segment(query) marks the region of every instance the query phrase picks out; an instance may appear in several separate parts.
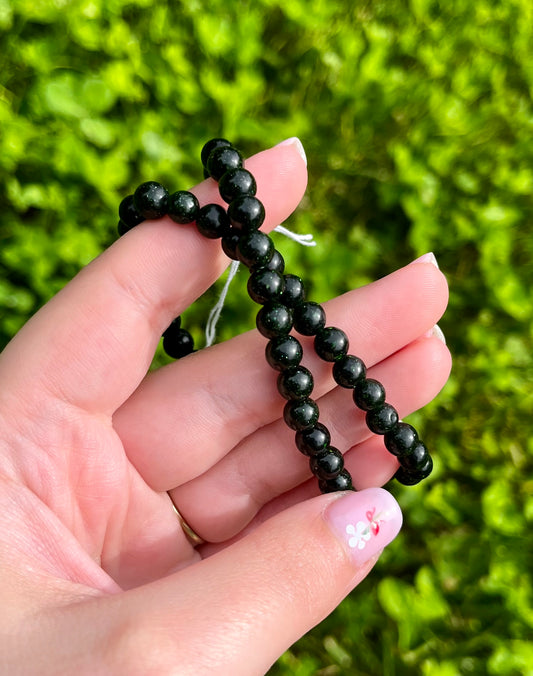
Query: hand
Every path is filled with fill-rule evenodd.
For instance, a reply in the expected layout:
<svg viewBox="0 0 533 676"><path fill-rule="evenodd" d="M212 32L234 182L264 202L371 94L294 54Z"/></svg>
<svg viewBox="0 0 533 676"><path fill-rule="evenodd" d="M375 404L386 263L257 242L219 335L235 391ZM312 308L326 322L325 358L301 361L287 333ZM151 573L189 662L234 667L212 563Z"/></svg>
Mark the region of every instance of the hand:
<svg viewBox="0 0 533 676"><path fill-rule="evenodd" d="M166 218L137 226L96 259L30 320L0 356L0 567L0 667L4 674L248 674L263 673L285 649L328 614L369 571L383 548L398 532L402 518L393 497L379 487L355 493L319 495L305 458L294 447L294 435L279 418L283 405L275 386L276 376L263 359L265 339L254 330L146 375L162 331L219 276L227 262L218 242L203 239L192 226L178 226ZM426 336L445 309L447 294L445 278L432 263L418 263L327 303L328 322L347 330L353 350L386 386L389 400L403 416L430 401L445 383L450 367L449 352L438 338ZM314 394L337 447L346 450L346 463L359 489L381 485L394 474L398 463L384 448L381 438L369 434L347 391L333 387L328 365L309 355L306 359L316 377ZM267 212L266 230L285 220L298 204L306 186L306 166L293 143L262 152L248 161ZM207 543L194 549L181 528L167 491L191 526ZM194 190L202 203L218 200L217 187L207 180Z"/></svg>

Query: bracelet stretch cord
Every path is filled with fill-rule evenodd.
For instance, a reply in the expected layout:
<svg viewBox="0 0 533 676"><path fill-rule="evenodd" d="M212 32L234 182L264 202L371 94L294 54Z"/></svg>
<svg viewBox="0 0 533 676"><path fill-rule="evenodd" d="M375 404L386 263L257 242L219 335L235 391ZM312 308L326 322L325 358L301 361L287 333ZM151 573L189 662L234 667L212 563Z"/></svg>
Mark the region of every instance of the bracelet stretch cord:
<svg viewBox="0 0 533 676"><path fill-rule="evenodd" d="M382 383L367 377L367 368L361 359L348 353L349 341L343 330L326 324L325 310L320 304L306 300L304 283L300 277L285 273L285 262L270 236L259 230L265 219L265 208L256 195L257 186L253 175L245 169L243 155L226 139L216 138L206 143L201 152L204 175L217 181L221 197L229 205L227 209L217 204L199 205L197 198L186 190L171 194L159 183L152 181L143 183L120 203L118 232L121 236L145 220L167 216L180 225L195 223L199 232L209 239L221 239L223 252L233 261L229 277L235 276L238 262L247 267L250 273L247 285L248 295L261 307L256 318L257 329L268 341L265 352L267 363L278 372L277 389L286 402L283 413L285 423L296 432L295 440L298 450L309 458L310 471L317 477L321 492L326 493L342 490L354 490L351 476L345 467L342 453L331 445L331 436L326 426L319 421L319 407L311 397L314 384L312 373L300 364L303 354L302 344L291 332L313 337L315 353L323 360L333 364L332 375L338 386L351 390L354 404L365 413L366 424L372 433L383 435L386 448L401 464L394 477L403 485L415 485L431 473L434 464L426 447L412 426L400 420L396 409L385 401L386 393ZM178 359L194 352L193 337L181 325L181 318L177 317L163 334L163 348L170 357ZM206 333L208 343L214 339L214 329L224 298L221 298L209 317Z"/></svg>

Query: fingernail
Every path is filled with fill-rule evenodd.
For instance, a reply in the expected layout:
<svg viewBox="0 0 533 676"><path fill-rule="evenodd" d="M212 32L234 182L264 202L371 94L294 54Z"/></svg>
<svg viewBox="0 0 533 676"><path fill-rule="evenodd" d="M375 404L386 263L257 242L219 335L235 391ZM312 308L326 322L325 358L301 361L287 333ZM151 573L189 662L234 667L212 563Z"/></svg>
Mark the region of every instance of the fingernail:
<svg viewBox="0 0 533 676"><path fill-rule="evenodd" d="M439 266L436 258L433 252L428 252L411 262L410 265L412 264L421 263L430 263L432 264L439 269Z"/></svg>
<svg viewBox="0 0 533 676"><path fill-rule="evenodd" d="M333 532L344 545L350 554L355 566L360 566L379 553L397 536L402 524L402 515L399 505L390 493L380 488L370 488L359 492L350 492L329 505L325 512L325 519Z"/></svg>
<svg viewBox="0 0 533 676"><path fill-rule="evenodd" d="M279 146L285 146L294 145L296 149L302 158L307 167L307 159L305 151L303 145L298 137L292 137L285 140L276 145Z"/></svg>
<svg viewBox="0 0 533 676"><path fill-rule="evenodd" d="M424 337L428 338L435 337L439 339L445 346L446 344L446 339L443 332L442 331L438 325L437 324L425 334L424 333Z"/></svg>

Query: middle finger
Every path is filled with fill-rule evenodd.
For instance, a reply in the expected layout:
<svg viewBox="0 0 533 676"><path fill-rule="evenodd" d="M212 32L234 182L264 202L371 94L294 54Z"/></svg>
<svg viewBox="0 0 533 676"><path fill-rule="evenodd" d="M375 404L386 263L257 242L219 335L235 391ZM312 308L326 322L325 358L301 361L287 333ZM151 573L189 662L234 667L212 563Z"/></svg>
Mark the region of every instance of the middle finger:
<svg viewBox="0 0 533 676"><path fill-rule="evenodd" d="M149 375L134 394L115 415L114 424L124 444L128 456L148 484L157 491L165 491L190 481L210 469L246 437L279 418L282 401L277 391L275 374L264 360L265 339L253 330L230 341L199 352ZM328 323L345 328L356 353L371 367L410 343L434 325L443 312L447 299L447 287L444 275L430 263L407 266L376 282L326 303ZM309 351L309 341L306 341L306 362L315 377L314 399L334 388L330 367Z"/></svg>

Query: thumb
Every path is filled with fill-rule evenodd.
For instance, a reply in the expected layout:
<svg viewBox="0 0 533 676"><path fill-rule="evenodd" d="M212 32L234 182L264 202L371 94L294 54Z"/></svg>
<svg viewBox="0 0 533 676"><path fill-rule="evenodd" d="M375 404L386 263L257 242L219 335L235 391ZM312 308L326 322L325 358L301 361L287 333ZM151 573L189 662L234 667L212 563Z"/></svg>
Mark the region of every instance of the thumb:
<svg viewBox="0 0 533 676"><path fill-rule="evenodd" d="M139 618L140 625L133 623L135 639L120 642L130 647L143 646L142 655L122 655L121 662L135 660L135 673L154 673L154 667L161 668L165 661L179 667L179 674L264 674L275 660L295 641L320 621L368 574L383 548L397 535L402 523L401 511L394 498L382 488L371 488L364 491L324 495L297 505L268 520L244 538L214 555L167 578L127 593L116 610L124 614L126 626L132 628L131 618ZM150 652L157 655L157 664L151 664Z"/></svg>

